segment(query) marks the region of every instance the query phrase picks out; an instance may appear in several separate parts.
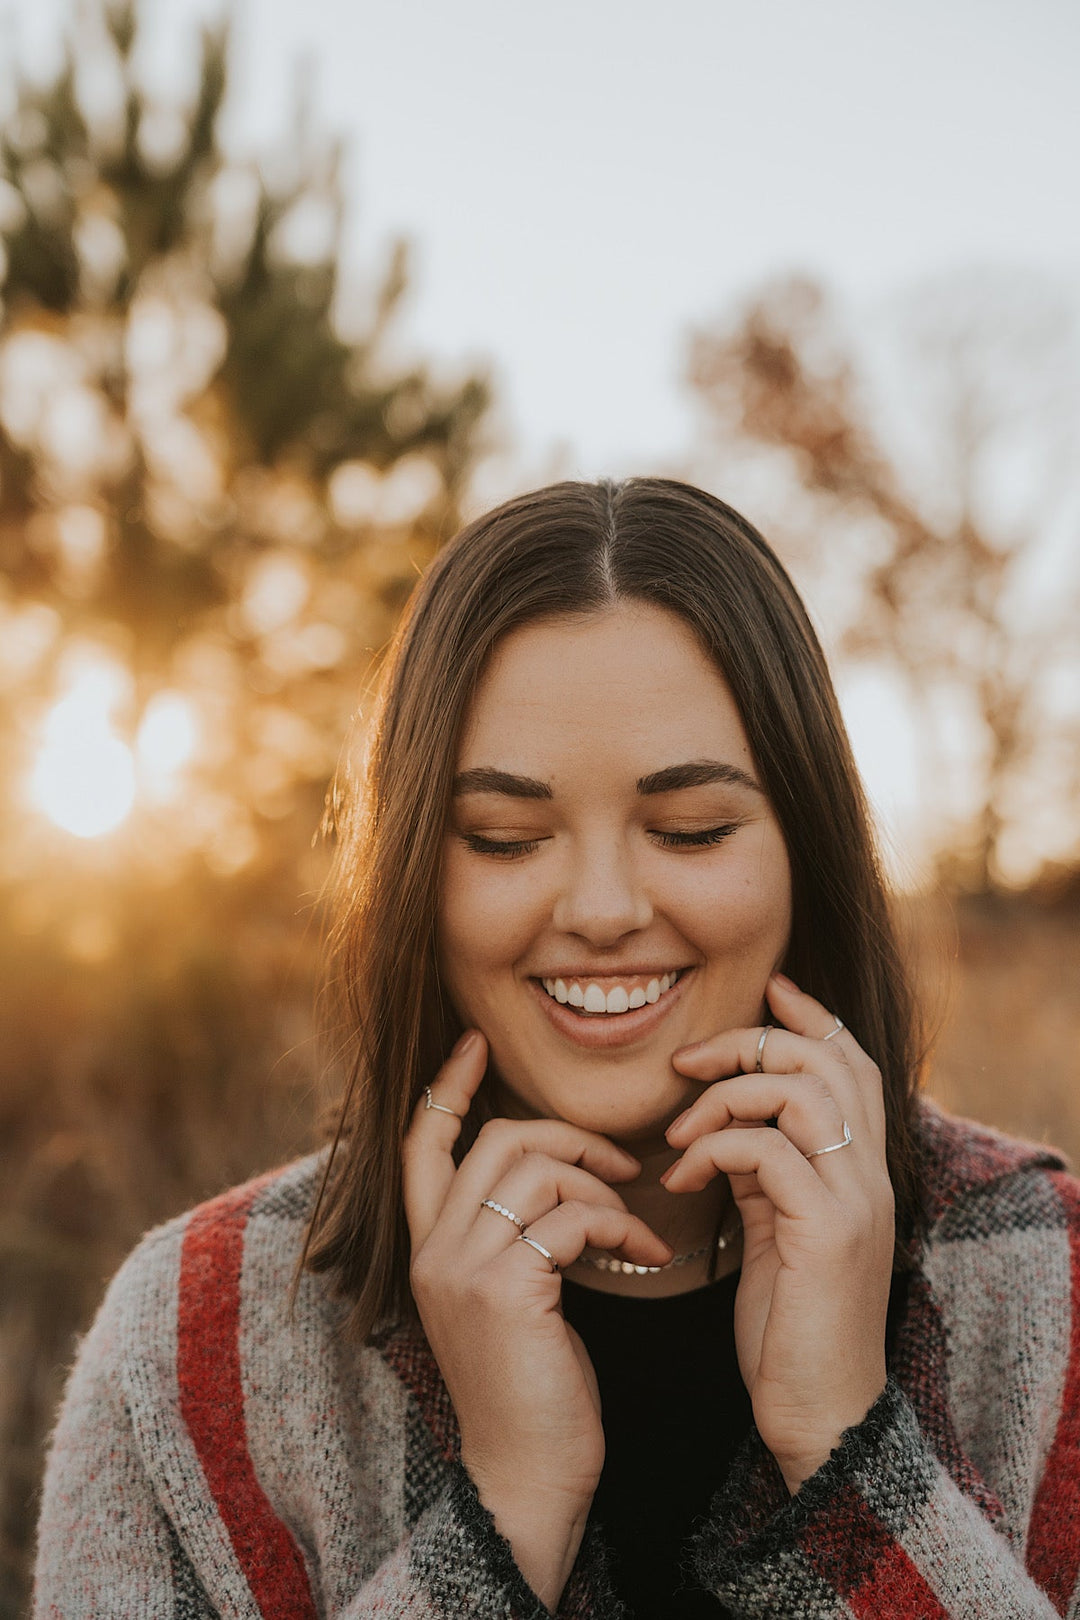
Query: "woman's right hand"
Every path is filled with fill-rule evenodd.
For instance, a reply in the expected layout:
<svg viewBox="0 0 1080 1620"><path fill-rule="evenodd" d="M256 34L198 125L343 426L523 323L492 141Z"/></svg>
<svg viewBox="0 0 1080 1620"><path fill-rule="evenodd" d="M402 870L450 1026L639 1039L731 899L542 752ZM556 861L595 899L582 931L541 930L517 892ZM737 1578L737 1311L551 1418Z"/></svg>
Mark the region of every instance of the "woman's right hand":
<svg viewBox="0 0 1080 1620"><path fill-rule="evenodd" d="M559 1121L494 1119L485 1124L459 1168L451 1157L461 1124L485 1071L488 1047L479 1031L470 1031L456 1046L431 1087L433 1108L419 1100L404 1148L404 1199L411 1240L411 1284L423 1326L452 1399L461 1432L462 1461L536 1595L554 1610L578 1548L603 1463L604 1443L595 1375L581 1340L561 1315L561 1278L509 1218L481 1204L489 1198L515 1213L561 1268L574 1262L588 1245L612 1251L637 1264L665 1265L673 1252L643 1221L629 1213L609 1182L631 1181L641 1169L638 1161L604 1137Z"/></svg>

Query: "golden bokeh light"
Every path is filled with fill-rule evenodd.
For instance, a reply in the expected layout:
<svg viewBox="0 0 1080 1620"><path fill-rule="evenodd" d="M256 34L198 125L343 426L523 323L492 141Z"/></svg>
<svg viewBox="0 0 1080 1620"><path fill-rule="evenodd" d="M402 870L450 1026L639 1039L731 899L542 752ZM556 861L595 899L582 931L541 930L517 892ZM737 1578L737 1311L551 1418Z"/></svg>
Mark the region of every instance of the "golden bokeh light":
<svg viewBox="0 0 1080 1620"><path fill-rule="evenodd" d="M144 708L132 749L115 729L114 714L130 698L131 680L127 670L98 651L82 651L69 667L62 694L45 715L28 786L29 802L55 826L83 840L101 837L119 828L140 801L158 805L176 800L183 784L182 772L196 752L201 737L195 704L180 691L164 688L151 697Z"/></svg>
<svg viewBox="0 0 1080 1620"><path fill-rule="evenodd" d="M134 754L113 730L111 714L123 689L123 673L103 661L86 666L74 677L67 692L49 711L42 730L42 742L28 783L31 801L55 826L80 838L96 838L117 829L131 812L137 792Z"/></svg>
<svg viewBox="0 0 1080 1620"><path fill-rule="evenodd" d="M136 735L136 756L139 788L158 802L176 797L180 785L180 772L194 754L199 738L198 720L192 703L178 691L164 690L154 695L147 704Z"/></svg>

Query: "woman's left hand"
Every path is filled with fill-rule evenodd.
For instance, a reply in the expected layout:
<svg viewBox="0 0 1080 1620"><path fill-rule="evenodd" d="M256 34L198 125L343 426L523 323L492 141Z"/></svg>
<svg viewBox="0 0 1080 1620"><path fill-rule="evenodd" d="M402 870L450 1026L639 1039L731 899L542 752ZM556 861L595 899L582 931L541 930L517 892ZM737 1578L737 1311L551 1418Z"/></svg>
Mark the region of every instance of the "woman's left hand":
<svg viewBox="0 0 1080 1620"><path fill-rule="evenodd" d="M761 1073L755 1072L763 1027L731 1030L673 1055L676 1071L703 1082L714 1081L666 1133L672 1146L686 1151L662 1178L671 1193L700 1190L721 1171L728 1176L744 1227L742 1273L735 1304L735 1332L740 1368L752 1400L756 1428L774 1456L792 1493L825 1461L846 1428L861 1421L886 1384L885 1327L894 1243L894 1200L885 1158L885 1119L880 1071L846 1028L827 1040L835 1016L781 975L773 975L766 990L769 1007L778 1019L760 1051ZM843 1141L847 1122L851 1145L821 1155L816 1151Z"/></svg>

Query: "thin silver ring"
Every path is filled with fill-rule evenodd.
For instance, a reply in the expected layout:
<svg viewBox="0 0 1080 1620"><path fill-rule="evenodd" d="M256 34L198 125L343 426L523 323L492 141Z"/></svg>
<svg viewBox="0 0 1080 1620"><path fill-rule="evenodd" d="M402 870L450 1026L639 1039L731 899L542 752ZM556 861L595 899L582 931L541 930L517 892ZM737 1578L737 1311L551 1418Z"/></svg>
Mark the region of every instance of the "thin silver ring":
<svg viewBox="0 0 1080 1620"><path fill-rule="evenodd" d="M553 1255L539 1242L523 1233L516 1240L527 1244L548 1261L553 1273L558 1273L560 1268Z"/></svg>
<svg viewBox="0 0 1080 1620"><path fill-rule="evenodd" d="M768 1025L762 1031L757 1044L755 1064L755 1072L759 1074L763 1073L763 1054L766 1041L774 1026Z"/></svg>
<svg viewBox="0 0 1080 1620"><path fill-rule="evenodd" d="M461 1121L463 1117L443 1105L438 1104L433 1101L431 1087L425 1085L424 1090L426 1099L425 1106L425 1110L432 1110L444 1112Z"/></svg>
<svg viewBox="0 0 1080 1620"><path fill-rule="evenodd" d="M518 1228L520 1233L524 1235L526 1228L526 1224L518 1215L502 1204L490 1198L486 1198L480 1202L480 1208L487 1208L509 1220Z"/></svg>
<svg viewBox="0 0 1080 1620"><path fill-rule="evenodd" d="M845 1118L843 1122L844 1135L843 1140L814 1151L805 1154L804 1157L808 1160L818 1156L840 1150L852 1142L852 1136L849 1125Z"/></svg>
<svg viewBox="0 0 1080 1620"><path fill-rule="evenodd" d="M836 1014L832 1014L835 1020L835 1027L821 1039L828 1041L832 1039L842 1031L845 1027L843 1022Z"/></svg>

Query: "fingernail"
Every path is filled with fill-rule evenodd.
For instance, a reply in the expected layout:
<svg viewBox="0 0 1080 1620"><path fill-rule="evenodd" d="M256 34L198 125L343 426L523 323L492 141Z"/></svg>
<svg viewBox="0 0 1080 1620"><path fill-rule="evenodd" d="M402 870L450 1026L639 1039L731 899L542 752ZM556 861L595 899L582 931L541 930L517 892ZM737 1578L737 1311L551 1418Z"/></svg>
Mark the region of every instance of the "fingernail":
<svg viewBox="0 0 1080 1620"><path fill-rule="evenodd" d="M791 990L798 991L799 987L794 981L784 974L779 971L774 971L772 975L773 980L782 987Z"/></svg>
<svg viewBox="0 0 1080 1620"><path fill-rule="evenodd" d="M688 1045L676 1050L672 1058L680 1058L691 1055L701 1050L708 1043L703 1040Z"/></svg>
<svg viewBox="0 0 1080 1620"><path fill-rule="evenodd" d="M472 1029L462 1034L453 1046L451 1056L460 1056L474 1047L479 1038L479 1031Z"/></svg>
<svg viewBox="0 0 1080 1620"><path fill-rule="evenodd" d="M671 1123L667 1129L666 1135L670 1137L670 1133L676 1129L688 1115L690 1110L686 1109L678 1116Z"/></svg>

